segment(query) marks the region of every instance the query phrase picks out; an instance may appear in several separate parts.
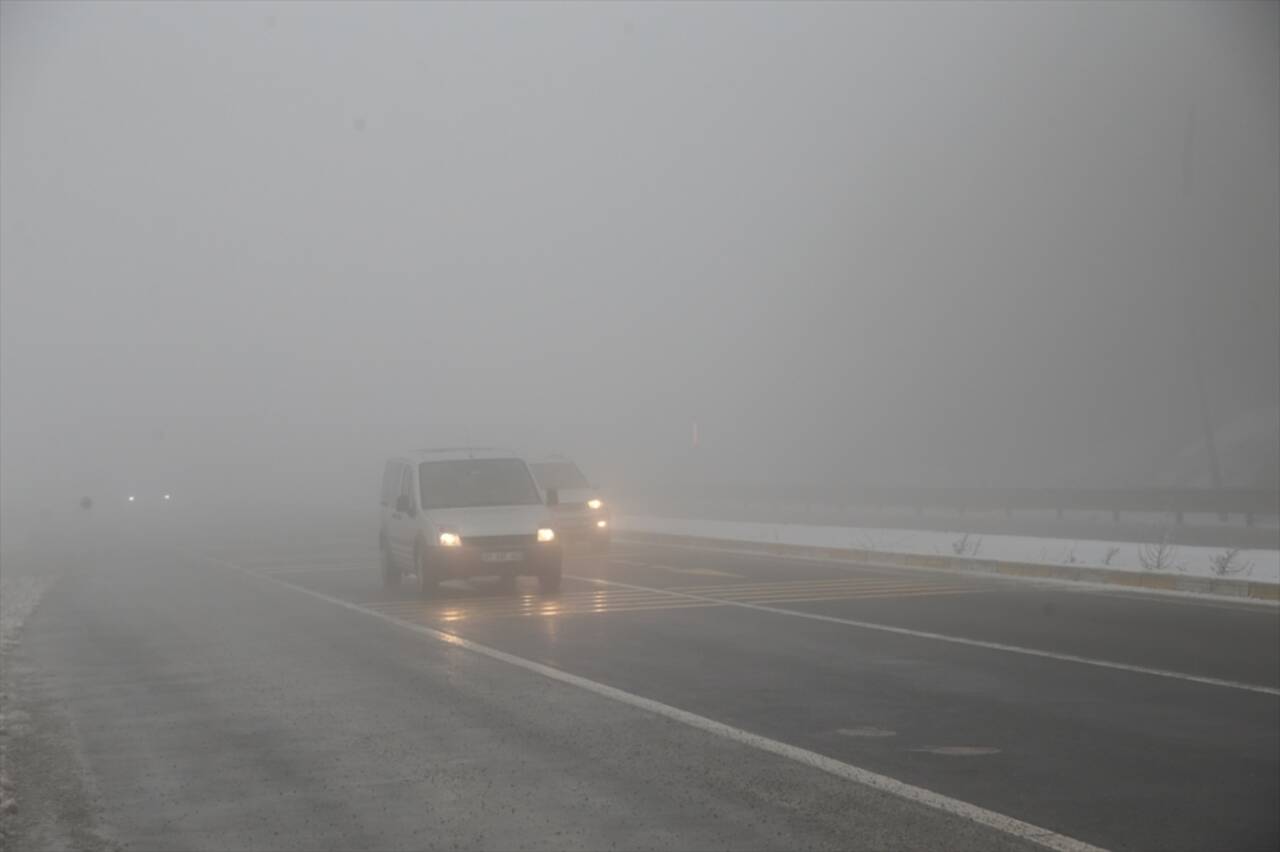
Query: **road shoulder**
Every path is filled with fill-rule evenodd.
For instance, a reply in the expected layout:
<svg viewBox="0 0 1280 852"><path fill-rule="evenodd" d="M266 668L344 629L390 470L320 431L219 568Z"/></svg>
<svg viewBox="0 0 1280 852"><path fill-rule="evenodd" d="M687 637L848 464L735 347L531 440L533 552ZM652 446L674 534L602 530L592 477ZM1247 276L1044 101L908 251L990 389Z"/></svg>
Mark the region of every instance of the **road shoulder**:
<svg viewBox="0 0 1280 852"><path fill-rule="evenodd" d="M63 572L57 564L32 560L26 554L6 554L0 574L0 745L0 841L8 850L106 850L118 848L103 833L92 782L80 757L74 728L57 701L44 690L44 674L34 666L21 641L23 628L38 605L57 584Z"/></svg>

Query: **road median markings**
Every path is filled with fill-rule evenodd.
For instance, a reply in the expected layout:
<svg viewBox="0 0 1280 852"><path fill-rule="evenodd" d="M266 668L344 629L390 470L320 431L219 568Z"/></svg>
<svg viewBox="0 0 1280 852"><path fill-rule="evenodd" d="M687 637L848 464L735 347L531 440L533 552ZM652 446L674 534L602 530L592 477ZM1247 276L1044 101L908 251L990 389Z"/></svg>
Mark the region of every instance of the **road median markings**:
<svg viewBox="0 0 1280 852"><path fill-rule="evenodd" d="M1002 752L999 748L980 746L940 746L938 747L923 747L908 749L912 752L933 754L943 756L964 757L993 755Z"/></svg>
<svg viewBox="0 0 1280 852"><path fill-rule="evenodd" d="M722 577L731 578L740 578L741 575L729 572L706 568L698 567L689 568L653 563L650 567L673 573L697 576Z"/></svg>
<svg viewBox="0 0 1280 852"><path fill-rule="evenodd" d="M864 571L889 572L912 571L965 576L1006 583L1051 585L1059 589L1091 594L1140 593L1143 599L1156 602L1185 601L1213 601L1242 609L1265 610L1280 607L1280 585L1247 580L1157 575L1111 569L1091 569L1080 566L1049 564L1030 565L1031 573L1019 573L1017 564L975 559L971 568L947 567L950 557L888 553L880 551L839 548L819 548L797 545L771 546L767 543L739 542L712 540L718 544L699 544L665 539L663 535L641 533L626 537L625 533L617 542L622 545L691 551L767 561L778 560L836 566ZM1112 579L1061 576L1062 572L1086 573L1103 571ZM1195 589L1158 587L1163 580L1195 585ZM1242 594L1242 583L1252 591L1249 595ZM1235 591L1214 590L1229 585ZM656 535L658 540L644 537Z"/></svg>
<svg viewBox="0 0 1280 852"><path fill-rule="evenodd" d="M1280 688L1240 682L1075 655L893 626L885 624L784 608L758 603L726 599L694 594L667 589L663 591L697 600L712 601L728 606L894 634L947 643L1115 670L1194 683L1276 696L1280 696ZM656 591L647 587L598 578L565 575L568 579L635 590Z"/></svg>
<svg viewBox="0 0 1280 852"><path fill-rule="evenodd" d="M434 621L455 622L468 620L512 618L529 616L556 617L662 610L669 610L712 607L717 605L696 601L669 599L660 601L632 600L616 601L606 600L596 601L560 602L551 597L531 604L510 603L506 605L473 606L462 602L443 605L422 604L417 606L394 603L366 602L366 606L393 617L413 619L417 624Z"/></svg>
<svg viewBox="0 0 1280 852"><path fill-rule="evenodd" d="M780 590L823 588L855 589L909 585L914 587L954 585L924 580L914 577L871 577L863 578L845 577L819 580L799 580L775 582L726 584L713 586L682 586L674 587L683 592L712 595L722 593L769 592ZM967 584L967 588L980 588L975 584Z"/></svg>
<svg viewBox="0 0 1280 852"><path fill-rule="evenodd" d="M927 807L1058 852L1103 852L1102 848L1051 830L795 746L766 737L577 675L464 638L456 634L422 625L223 560L205 557L209 562L260 581L298 592L332 605L381 620L391 625L516 667L749 747L775 755L883 793Z"/></svg>

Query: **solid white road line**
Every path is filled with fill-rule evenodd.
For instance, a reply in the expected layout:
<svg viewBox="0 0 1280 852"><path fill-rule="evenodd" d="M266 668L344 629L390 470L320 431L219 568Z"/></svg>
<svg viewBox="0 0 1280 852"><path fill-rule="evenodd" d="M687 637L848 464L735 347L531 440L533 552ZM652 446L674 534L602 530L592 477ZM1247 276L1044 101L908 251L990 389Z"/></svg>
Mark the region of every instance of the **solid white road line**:
<svg viewBox="0 0 1280 852"><path fill-rule="evenodd" d="M508 664L724 738L880 791L960 818L1059 852L1103 852L1101 848L1029 823L810 751L740 729L690 712L478 643L450 633L421 625L222 560L205 557L215 564L238 571L248 576L305 594L333 605L378 619L393 625Z"/></svg>
<svg viewBox="0 0 1280 852"><path fill-rule="evenodd" d="M1258 685L1074 655L936 633L767 605L687 593L672 589L664 589L670 594L737 607L776 614L949 643L1086 665L1179 680L1212 686L1280 696L1280 688ZM569 579L636 590L656 591L648 587L597 578L569 575L564 576Z"/></svg>

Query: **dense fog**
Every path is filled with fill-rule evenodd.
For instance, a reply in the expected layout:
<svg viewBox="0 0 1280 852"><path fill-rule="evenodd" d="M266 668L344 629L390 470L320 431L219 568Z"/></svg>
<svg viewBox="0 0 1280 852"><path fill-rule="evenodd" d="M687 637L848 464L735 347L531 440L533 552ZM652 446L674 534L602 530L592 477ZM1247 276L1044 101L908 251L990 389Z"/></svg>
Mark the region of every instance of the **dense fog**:
<svg viewBox="0 0 1280 852"><path fill-rule="evenodd" d="M1269 3L785 4L66 4L5 2L0 18L0 475L4 508L70 505L84 493L108 500L132 489L172 490L215 502L246 498L370 503L385 455L418 446L495 443L532 454L567 452L614 490L694 477L720 481L1053 486L1209 485L1200 447L1208 427L1221 435L1225 484L1276 487L1280 360L1280 5Z"/></svg>

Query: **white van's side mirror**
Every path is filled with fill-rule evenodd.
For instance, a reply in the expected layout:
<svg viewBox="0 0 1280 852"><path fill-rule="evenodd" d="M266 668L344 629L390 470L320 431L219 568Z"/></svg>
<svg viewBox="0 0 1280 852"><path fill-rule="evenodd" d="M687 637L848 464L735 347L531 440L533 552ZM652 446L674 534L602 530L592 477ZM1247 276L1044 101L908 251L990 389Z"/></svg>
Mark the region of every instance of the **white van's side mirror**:
<svg viewBox="0 0 1280 852"><path fill-rule="evenodd" d="M413 514L412 500L411 496L402 494L397 497L395 505L396 511L408 514Z"/></svg>

